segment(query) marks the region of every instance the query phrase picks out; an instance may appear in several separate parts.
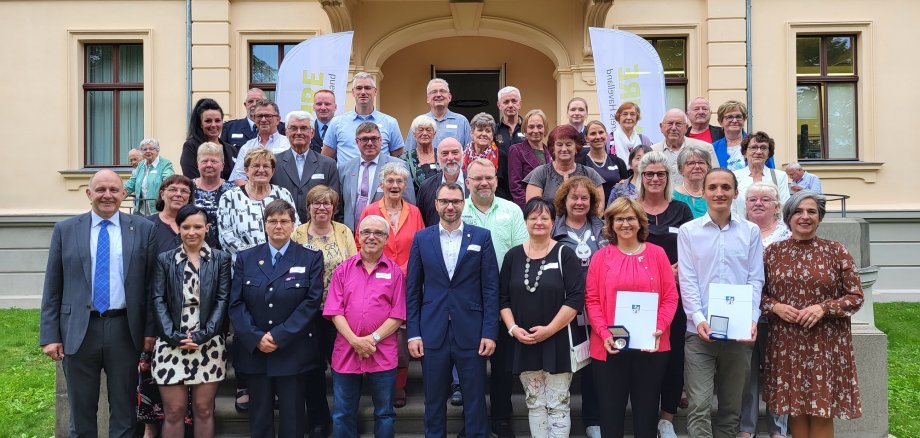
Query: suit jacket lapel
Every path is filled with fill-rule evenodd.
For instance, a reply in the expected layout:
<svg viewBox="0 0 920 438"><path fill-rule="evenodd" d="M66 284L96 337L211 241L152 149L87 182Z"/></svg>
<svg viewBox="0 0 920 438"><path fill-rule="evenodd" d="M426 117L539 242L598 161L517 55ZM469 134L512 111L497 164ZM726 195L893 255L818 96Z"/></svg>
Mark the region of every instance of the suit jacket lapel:
<svg viewBox="0 0 920 438"><path fill-rule="evenodd" d="M311 179L313 175L317 169L317 158L315 153L308 153L305 160L303 173L303 177L298 185L302 186L306 185Z"/></svg>
<svg viewBox="0 0 920 438"><path fill-rule="evenodd" d="M296 164L296 160L293 156L289 151L284 151L289 153L284 153L281 165L282 168L290 179L298 186L300 185L300 177L297 172Z"/></svg>
<svg viewBox="0 0 920 438"><path fill-rule="evenodd" d="M436 259L436 263L441 269L445 278L448 278L448 273L446 265L444 261L443 250L440 239L440 227L435 227L433 230L433 245L430 246L422 240L420 243L422 252L427 247L431 247L435 250L434 258ZM426 257L422 256L423 260Z"/></svg>
<svg viewBox="0 0 920 438"><path fill-rule="evenodd" d="M75 247L79 256L82 260L82 265L86 280L89 290L92 290L92 254L90 246L91 244L91 230L92 222L90 213L84 213L76 224L76 229L73 234L75 241Z"/></svg>
<svg viewBox="0 0 920 438"><path fill-rule="evenodd" d="M133 257L129 256L134 253L134 247L136 243L133 220L125 214L119 213L120 217L120 221L122 244L123 274L127 277Z"/></svg>
<svg viewBox="0 0 920 438"><path fill-rule="evenodd" d="M458 253L457 263L455 269L455 275L463 260L471 241L471 233L469 229L465 227L463 234L461 237L461 242L460 247Z"/></svg>

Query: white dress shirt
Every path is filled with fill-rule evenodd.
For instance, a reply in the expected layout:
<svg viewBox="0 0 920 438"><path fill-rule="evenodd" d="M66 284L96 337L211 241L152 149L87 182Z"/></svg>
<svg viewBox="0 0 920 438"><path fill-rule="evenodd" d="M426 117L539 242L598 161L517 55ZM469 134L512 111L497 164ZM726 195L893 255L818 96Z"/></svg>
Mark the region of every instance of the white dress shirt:
<svg viewBox="0 0 920 438"><path fill-rule="evenodd" d="M439 235L441 246L443 259L450 279L452 279L457 264L463 233L463 223L461 220L460 227L453 231L448 231L439 222Z"/></svg>
<svg viewBox="0 0 920 438"><path fill-rule="evenodd" d="M246 154L251 150L257 147L268 149L274 154L290 149L290 144L287 137L277 132L269 136L268 141L266 145L262 145L259 135L251 139L241 146L229 179L232 182L238 180L249 181L245 173L244 164Z"/></svg>
<svg viewBox="0 0 920 438"><path fill-rule="evenodd" d="M110 309L122 309L126 308L124 284L124 267L122 249L122 241L120 221L120 212L108 219L110 223L106 228L109 238L109 246L110 252L109 261ZM91 229L90 242L92 278L95 279L97 245L101 228L102 218L91 210Z"/></svg>
<svg viewBox="0 0 920 438"><path fill-rule="evenodd" d="M680 290L683 305L687 315L687 332L697 333L697 324L708 320L709 285L715 283L740 285L749 284L753 289L752 305L753 309L752 322L757 322L760 315L761 292L764 281L763 247L758 226L732 213L730 223L724 228L720 228L707 214L681 226L678 233L678 255Z"/></svg>

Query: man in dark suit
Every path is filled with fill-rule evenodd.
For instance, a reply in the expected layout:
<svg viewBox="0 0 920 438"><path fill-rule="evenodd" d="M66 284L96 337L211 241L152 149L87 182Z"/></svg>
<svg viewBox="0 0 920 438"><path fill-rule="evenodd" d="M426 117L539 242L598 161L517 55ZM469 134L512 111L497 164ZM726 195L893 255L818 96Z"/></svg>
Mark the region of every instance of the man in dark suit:
<svg viewBox="0 0 920 438"><path fill-rule="evenodd" d="M337 108L334 92L325 88L314 93L313 99L313 112L316 118L314 136L310 143L310 149L319 154L322 154L323 139L326 133L328 125L335 115Z"/></svg>
<svg viewBox="0 0 920 438"><path fill-rule="evenodd" d="M468 196L464 183L464 177L462 171L463 154L461 143L453 137L444 138L437 146L436 153L441 171L424 180L417 193L418 207L426 226L436 225L440 220L435 204L436 192L439 186L446 182L454 182L464 187L464 197Z"/></svg>
<svg viewBox="0 0 920 438"><path fill-rule="evenodd" d="M264 91L258 88L253 88L248 90L244 105L247 110L246 117L230 120L224 123L220 138L225 142L232 144L237 153L238 153L243 144L258 136L258 128L255 118L256 102L267 99ZM279 123L277 130L280 134L285 134L285 127L283 123Z"/></svg>
<svg viewBox="0 0 920 438"><path fill-rule="evenodd" d="M359 150L359 156L339 166L339 177L342 190L341 195L343 216L343 223L355 232L362 212L369 205L383 198L383 192L380 186L380 175L379 171L387 162L401 162L408 169L408 165L399 158L380 153L382 142L379 127L373 122L362 122L356 130L355 137ZM402 196L406 201L414 205L416 200L413 184L408 184Z"/></svg>
<svg viewBox="0 0 920 438"><path fill-rule="evenodd" d="M148 294L146 289L152 268L148 269L156 257L152 223L141 217L119 213L118 209L126 195L121 178L111 170L100 170L91 179L86 193L92 205L92 211L55 224L51 239L41 308L40 341L44 353L54 360L62 360L71 414L70 437L97 437L97 412L100 387L100 371L106 370L109 405L109 437L132 437L135 423L135 389L137 385L137 362L142 349L152 349L154 338L153 319L148 317Z"/></svg>
<svg viewBox="0 0 920 438"><path fill-rule="evenodd" d="M422 359L425 397L425 437L446 437L446 405L449 395L452 367L456 366L463 390L465 431L469 437L485 438L489 436L485 399L486 375L486 358L494 352L498 329L498 266L489 231L460 221L465 199L461 187L455 183L444 183L437 192L437 207L441 220L439 224L423 229L416 234L411 247L407 278L407 318L410 355Z"/></svg>
<svg viewBox="0 0 920 438"><path fill-rule="evenodd" d="M316 185L325 185L341 193L341 189L336 161L310 149L310 144L315 132L312 115L305 111L293 111L287 114L286 122L288 126L286 136L291 146L291 149L275 154L277 167L271 181L272 184L286 188L293 196L300 223L306 223L308 207L305 200L307 192Z"/></svg>
<svg viewBox="0 0 920 438"><path fill-rule="evenodd" d="M274 200L264 209L264 216L267 242L239 253L235 262L230 301L230 319L235 331L234 358L236 370L247 374L250 394L249 421L251 437L275 437L273 406L277 397L279 416L278 437L304 437L306 423L304 414L307 373L319 364L319 351L316 343L309 333L319 313L323 290L323 258L321 252L291 242L290 237L294 229L295 209L284 200Z"/></svg>

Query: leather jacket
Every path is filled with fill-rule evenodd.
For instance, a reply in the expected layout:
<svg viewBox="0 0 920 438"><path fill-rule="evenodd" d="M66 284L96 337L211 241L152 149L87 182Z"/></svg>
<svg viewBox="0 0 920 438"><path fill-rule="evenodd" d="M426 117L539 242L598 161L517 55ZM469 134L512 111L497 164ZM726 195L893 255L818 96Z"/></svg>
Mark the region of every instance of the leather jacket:
<svg viewBox="0 0 920 438"><path fill-rule="evenodd" d="M184 273L187 260L177 261L176 256L181 247L160 254L157 259L151 284L152 307L154 310L158 336L170 345L178 347L182 339L187 338L188 334L181 331L181 319L183 307L185 302L183 293ZM225 323L229 301L231 278L231 255L221 250L210 249L211 253L208 257L201 257L198 275L200 280L199 329L190 334L194 343L201 345L220 333Z"/></svg>

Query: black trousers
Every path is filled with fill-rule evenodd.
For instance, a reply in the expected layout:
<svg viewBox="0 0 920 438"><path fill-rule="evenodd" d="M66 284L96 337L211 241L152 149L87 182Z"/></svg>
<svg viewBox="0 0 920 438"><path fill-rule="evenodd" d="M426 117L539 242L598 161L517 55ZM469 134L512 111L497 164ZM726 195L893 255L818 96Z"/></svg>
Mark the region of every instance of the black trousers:
<svg viewBox="0 0 920 438"><path fill-rule="evenodd" d="M305 377L307 386L306 399L306 405L309 429L321 426L329 427L331 420L330 410L327 399L327 382L325 373L327 364L331 366L331 357L337 332L333 323L325 318L317 318L312 333L318 345L320 353L320 362L316 368L307 372Z"/></svg>
<svg viewBox="0 0 920 438"><path fill-rule="evenodd" d="M500 332L496 344L495 352L490 357L490 405L490 416L493 423L499 421L510 421L513 409L511 401L513 380L512 370L513 338Z"/></svg>
<svg viewBox="0 0 920 438"><path fill-rule="evenodd" d="M264 374L248 374L249 380L250 401L249 418L250 435L254 438L275 438L274 415L274 403L277 395L279 421L277 434L278 438L295 437L302 438L305 433L305 417L304 413L306 385L306 372L289 376L268 376Z"/></svg>
<svg viewBox="0 0 920 438"><path fill-rule="evenodd" d="M686 315L682 305L679 301L676 312L670 327L669 337L670 341L670 347L669 356L665 370L661 388L660 410L672 414L677 413L684 384L684 371L685 353L684 349L686 328Z"/></svg>
<svg viewBox="0 0 920 438"><path fill-rule="evenodd" d="M602 436L606 438L623 438L627 403L632 403L634 438L657 438L657 430L659 395L663 374L668 358L668 352L650 353L633 350L627 350L614 355L608 355L606 361L592 361L596 386L603 389L597 392L601 418L600 423Z"/></svg>

